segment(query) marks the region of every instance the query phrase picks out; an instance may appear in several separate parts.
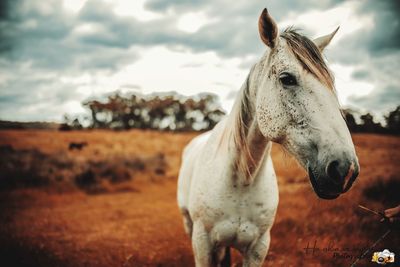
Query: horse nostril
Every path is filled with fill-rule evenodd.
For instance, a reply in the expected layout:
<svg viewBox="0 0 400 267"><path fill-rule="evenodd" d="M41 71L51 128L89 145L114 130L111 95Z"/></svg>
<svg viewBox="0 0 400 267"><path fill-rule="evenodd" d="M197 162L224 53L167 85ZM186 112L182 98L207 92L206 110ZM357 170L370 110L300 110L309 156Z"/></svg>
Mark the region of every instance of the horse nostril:
<svg viewBox="0 0 400 267"><path fill-rule="evenodd" d="M352 162L349 169L347 174L344 180L346 183L344 186L343 192L347 192L351 187L353 183L358 175L359 171L359 168L358 163L354 164L354 162Z"/></svg>
<svg viewBox="0 0 400 267"><path fill-rule="evenodd" d="M338 161L336 160L334 160L329 163L326 169L326 172L329 178L334 182L338 184L344 183L343 182L343 175L342 175L339 167L340 165Z"/></svg>

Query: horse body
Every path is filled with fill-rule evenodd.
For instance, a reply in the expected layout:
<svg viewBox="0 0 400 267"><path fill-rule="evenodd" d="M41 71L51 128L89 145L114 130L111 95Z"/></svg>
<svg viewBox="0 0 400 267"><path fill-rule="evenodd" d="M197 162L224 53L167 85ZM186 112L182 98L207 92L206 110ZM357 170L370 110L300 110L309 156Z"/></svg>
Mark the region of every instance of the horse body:
<svg viewBox="0 0 400 267"><path fill-rule="evenodd" d="M278 189L274 170L269 152L270 144L267 145L266 152L261 164L259 171L251 184L243 183L244 177L237 176L233 162L235 158L232 153L236 149L231 139L226 141L231 142L221 148L219 142L223 135L228 120L223 120L212 131L201 135L193 140L188 146L184 153L184 160L180 174L178 186L180 189L178 193L178 203L181 210L185 210L185 223L188 234L196 241L209 232L209 240L199 242L198 246L221 248L231 246L243 252L261 235L269 236L269 230L272 225L278 203Z"/></svg>
<svg viewBox="0 0 400 267"><path fill-rule="evenodd" d="M237 151L240 149L233 138L234 130L233 126L240 112L243 94L247 91L248 82L246 81L241 90L234 109L229 116L217 124L213 130L194 138L184 151L182 165L178 181L178 204L184 217L184 223L187 233L191 236L196 253L196 266L203 266L216 265L225 255L225 248L234 247L244 255L245 262L259 264L263 261L268 249L270 237L270 232L274 219L278 203L278 187L270 153L272 143L264 139L255 146L249 148L253 153L253 157L258 159L257 166L253 171L251 181L247 180L246 173L239 172L235 163L238 159ZM257 140L261 134L256 130L257 134L253 133L253 140Z"/></svg>
<svg viewBox="0 0 400 267"><path fill-rule="evenodd" d="M217 266L228 261L230 246L242 252L244 266L261 266L268 251L270 240L270 232L278 204L278 187L270 153L272 142L280 143L290 152L309 173L311 183L316 194L322 199L334 199L349 189L357 176L359 167L349 132L340 113L339 107L333 89L333 81L318 50L322 50L329 42L336 32L315 40L315 44L294 32L290 31L278 38L276 25L265 9L259 21L261 39L270 48L252 68L240 91L229 116L217 124L213 130L194 138L184 150L178 182L178 205L182 213L186 232L191 237L196 266Z"/></svg>

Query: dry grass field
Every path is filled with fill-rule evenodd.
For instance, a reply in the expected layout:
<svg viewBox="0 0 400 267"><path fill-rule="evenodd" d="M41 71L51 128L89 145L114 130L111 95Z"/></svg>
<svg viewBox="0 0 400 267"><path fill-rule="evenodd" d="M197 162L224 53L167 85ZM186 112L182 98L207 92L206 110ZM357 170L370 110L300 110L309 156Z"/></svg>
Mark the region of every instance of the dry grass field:
<svg viewBox="0 0 400 267"><path fill-rule="evenodd" d="M189 240L184 233L180 215L175 200L177 178L182 148L197 134L191 133L173 133L135 130L122 132L100 131L63 132L39 130L7 131L0 131L0 266L62 266L82 267L137 266L193 266L193 257ZM361 134L353 136L360 161L361 171L357 181L348 193L333 201L319 200L312 190L305 172L300 169L295 161L276 144L273 148L273 159L278 177L280 190L280 202L276 219L272 232L271 247L264 266L348 266L368 247L386 231L387 225L380 223L379 218L358 208L359 203L373 209L382 210L400 203L400 137ZM387 248L394 251L400 257L400 232L395 229L356 266L376 266L370 262L372 252ZM69 149L70 143L88 143L81 149ZM234 252L234 264L240 263L240 257Z"/></svg>

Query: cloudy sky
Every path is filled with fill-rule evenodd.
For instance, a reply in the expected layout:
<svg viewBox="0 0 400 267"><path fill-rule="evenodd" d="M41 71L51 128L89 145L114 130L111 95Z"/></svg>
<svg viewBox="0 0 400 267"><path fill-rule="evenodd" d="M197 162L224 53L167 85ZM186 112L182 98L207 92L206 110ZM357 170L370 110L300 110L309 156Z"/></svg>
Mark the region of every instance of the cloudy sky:
<svg viewBox="0 0 400 267"><path fill-rule="evenodd" d="M240 88L251 66L266 49L259 39L257 28L258 17L264 6L268 8L281 30L293 24L311 38L329 33L340 25L340 29L326 52L327 60L336 77L336 84L340 102L345 106L380 113L400 104L400 0L359 0L351 1L329 0L270 0L266 1L228 0L75 0L0 0L0 119L27 121L38 120L61 121L64 113L73 114L85 112L80 103L86 99L105 95L116 90L126 93L133 92L149 93L153 92L176 91L185 95L192 95L201 92L212 92L219 95L225 108L229 110L235 92Z"/></svg>

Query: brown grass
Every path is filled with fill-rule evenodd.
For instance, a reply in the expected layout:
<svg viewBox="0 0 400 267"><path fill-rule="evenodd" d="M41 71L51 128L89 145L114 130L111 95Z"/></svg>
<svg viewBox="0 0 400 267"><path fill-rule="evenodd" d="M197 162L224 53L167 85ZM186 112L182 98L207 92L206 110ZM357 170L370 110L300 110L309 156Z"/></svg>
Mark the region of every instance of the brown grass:
<svg viewBox="0 0 400 267"><path fill-rule="evenodd" d="M109 131L63 132L30 130L26 131L0 131L0 170L7 170L0 173L0 266L193 266L193 257L189 240L185 234L175 200L176 182L182 148L196 134L186 133L163 133L148 131L113 132ZM370 245L385 231L386 226L380 223L378 218L357 208L358 203L380 211L399 201L399 180L400 138L374 135L355 135L354 139L361 165L361 174L352 190L335 201L318 200L312 190L305 173L289 155L285 155L278 145L273 146L273 157L279 181L280 193L280 202L272 236L271 248L264 266L348 266L352 261L346 255L358 256L365 247ZM394 232L373 250L387 248L399 253L400 241L398 232ZM69 142L87 142L88 146L79 151L68 151ZM306 246L313 247L315 241L320 250L306 253ZM369 255L358 266L369 266ZM344 258L333 257L335 252L340 252ZM240 261L239 256L234 254L235 262Z"/></svg>

